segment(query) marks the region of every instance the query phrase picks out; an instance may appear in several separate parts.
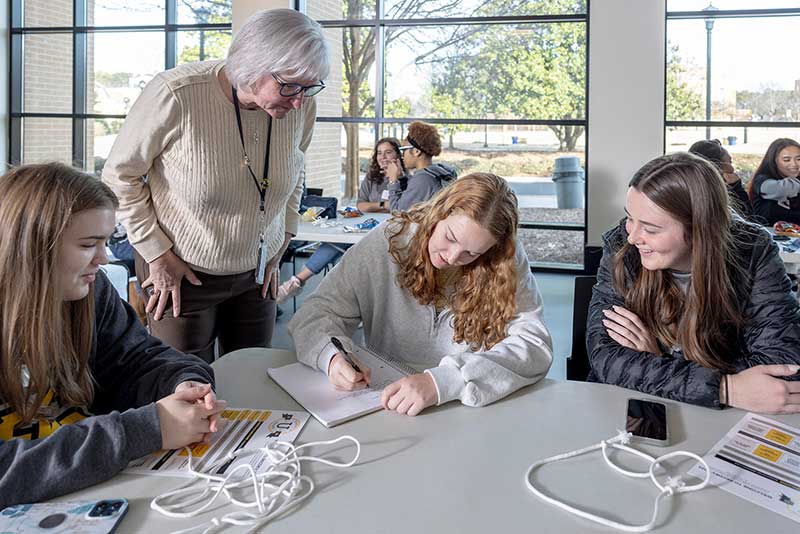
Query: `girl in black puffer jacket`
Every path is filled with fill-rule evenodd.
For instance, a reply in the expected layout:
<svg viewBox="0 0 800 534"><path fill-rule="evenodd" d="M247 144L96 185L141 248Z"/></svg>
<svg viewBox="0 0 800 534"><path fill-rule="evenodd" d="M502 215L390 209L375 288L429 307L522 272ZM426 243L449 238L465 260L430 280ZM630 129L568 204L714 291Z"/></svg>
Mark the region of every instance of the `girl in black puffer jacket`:
<svg viewBox="0 0 800 534"><path fill-rule="evenodd" d="M800 412L800 383L783 379L800 371L800 313L777 248L766 231L731 214L726 187L717 169L705 160L683 152L654 159L639 170L630 182L626 200L627 218L604 235L604 251L589 311L587 339L591 368L589 380L613 384L672 399L710 407L734 406L756 412L775 413Z"/></svg>
<svg viewBox="0 0 800 534"><path fill-rule="evenodd" d="M771 143L761 163L754 173L752 179L748 184L747 191L753 207L754 221L770 226L779 221L786 221L800 224L800 144L790 138L779 138Z"/></svg>

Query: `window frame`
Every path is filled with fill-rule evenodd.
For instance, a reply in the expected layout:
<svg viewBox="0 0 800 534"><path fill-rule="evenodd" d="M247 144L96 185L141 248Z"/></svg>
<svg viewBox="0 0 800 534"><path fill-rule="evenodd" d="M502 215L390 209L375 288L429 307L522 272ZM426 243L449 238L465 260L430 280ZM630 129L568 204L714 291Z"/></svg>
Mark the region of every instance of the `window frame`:
<svg viewBox="0 0 800 534"><path fill-rule="evenodd" d="M666 131L671 128L688 127L706 128L706 138L710 137L709 129L713 127L756 128L773 128L777 129L794 128L800 128L800 121L736 121L714 120L668 120L667 83L668 69L668 24L670 20L715 19L748 18L767 18L791 16L800 17L800 7L796 8L739 9L733 10L719 10L708 12L700 10L692 11L669 11L668 6L669 0L665 4L665 45L664 50L665 56L664 127L665 131L663 152L666 153L667 147L667 140ZM710 112L704 106L704 113Z"/></svg>
<svg viewBox="0 0 800 534"><path fill-rule="evenodd" d="M165 70L173 68L177 65L177 43L178 33L184 31L231 31L232 23L177 24L177 0L164 0L165 14L164 24L119 26L87 26L87 0L73 0L73 25L46 27L38 26L24 27L24 0L11 0L10 62L11 68L9 83L9 161L12 166L22 164L23 148L23 123L25 118L37 118L70 119L72 123L72 164L83 169L87 169L86 146L86 134L88 121L99 119L125 119L127 114L97 114L88 112L86 100L87 90L87 51L88 33L146 32L163 32L165 36L164 65ZM71 34L73 42L72 109L71 113L39 112L27 112L23 110L24 90L24 36L39 34Z"/></svg>
<svg viewBox="0 0 800 534"><path fill-rule="evenodd" d="M433 124L489 125L582 126L584 130L584 137L587 141L584 148L584 168L588 170L589 152L589 57L591 0L586 0L586 11L580 14L524 15L468 18L464 17L413 19L384 18L383 0L376 0L375 17L368 19L347 19L317 20L323 28L374 28L376 37L375 54L375 74L374 117L338 117L318 116L316 120L321 123L355 123L372 125L374 132L374 142L378 141L383 124L407 124L418 119ZM385 59L384 27L417 27L445 25L514 24L525 23L549 24L558 23L580 23L586 26L586 52L584 94L584 118L559 120L533 119L462 119L406 117L402 118L384 116ZM584 182L584 223L562 223L521 220L518 229L574 231L583 231L584 265L531 262L531 269L539 272L584 273L587 264L588 214L588 173ZM294 9L306 13L307 0L294 0Z"/></svg>

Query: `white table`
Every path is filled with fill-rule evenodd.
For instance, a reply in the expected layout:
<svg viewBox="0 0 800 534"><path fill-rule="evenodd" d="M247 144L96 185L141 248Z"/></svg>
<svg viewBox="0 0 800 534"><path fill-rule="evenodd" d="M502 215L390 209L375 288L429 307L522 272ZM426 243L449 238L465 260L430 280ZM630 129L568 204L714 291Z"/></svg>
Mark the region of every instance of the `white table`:
<svg viewBox="0 0 800 534"><path fill-rule="evenodd" d="M362 442L362 456L357 466L343 470L314 464L308 468L318 487L311 499L263 531L273 533L476 533L609 533L614 531L569 515L538 500L524 486L523 475L532 461L587 445L612 436L623 423L627 397L642 395L616 387L590 383L544 380L486 408L468 408L455 403L427 410L415 419L382 411L327 430L312 417L297 440L301 443L351 434ZM649 480L632 480L610 472L598 453L540 468L536 479L545 490L570 502L628 523L644 523L649 520L656 491ZM798 532L797 524L716 488L665 500L657 533L769 533ZM296 410L300 407L265 375L267 368L295 361L292 352L263 349L243 349L214 362L219 396L228 400L231 406ZM181 520L164 518L149 509L150 498L176 485L179 479L120 475L107 482L60 500L127 497L132 505L120 532L160 533L196 525L203 519ZM721 411L668 402L673 448L704 453L745 414L733 409ZM776 416L787 424L800 426L800 416ZM206 519L231 511L226 506L202 517ZM658 447L641 447L657 456L666 450ZM345 449L339 459L351 458L351 449Z"/></svg>
<svg viewBox="0 0 800 534"><path fill-rule="evenodd" d="M800 252L785 252L782 246L784 242L780 241L775 241L779 249L779 255L783 262L784 262L785 268L788 274L798 274L798 270L800 270ZM775 236L775 230L771 227L764 227L771 235Z"/></svg>
<svg viewBox="0 0 800 534"><path fill-rule="evenodd" d="M784 263L786 270L788 274L793 274L797 275L800 268L800 252L784 252L781 247L779 254Z"/></svg>
<svg viewBox="0 0 800 534"><path fill-rule="evenodd" d="M336 222L337 226L325 228L310 222L301 221L298 228L298 234L292 239L296 241L306 241L339 244L354 244L360 241L367 232L356 232L348 233L344 231L343 226L354 226L370 218L374 218L380 222L387 220L391 215L387 213L366 213L363 216L354 218L344 218L340 215L335 219L330 222Z"/></svg>

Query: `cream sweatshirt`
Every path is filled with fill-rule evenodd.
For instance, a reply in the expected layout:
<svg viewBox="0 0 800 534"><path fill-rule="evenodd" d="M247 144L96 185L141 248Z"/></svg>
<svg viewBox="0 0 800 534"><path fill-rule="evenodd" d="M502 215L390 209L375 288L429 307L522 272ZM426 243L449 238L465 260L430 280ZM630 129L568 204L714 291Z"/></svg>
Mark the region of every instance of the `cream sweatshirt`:
<svg viewBox="0 0 800 534"><path fill-rule="evenodd" d="M448 308L437 314L433 306L419 304L408 291L399 287L396 282L398 267L388 252L389 246L385 230L391 219L369 232L359 243L350 248L289 322L289 331L294 341L298 360L325 373L336 351L329 340L333 336L350 338L362 320L366 344L375 351L392 357L431 375L436 385L439 405L458 398L465 405L482 406L495 401L522 387L536 382L545 376L552 362L552 340L543 320L543 304L522 246L518 244L516 258L518 277L516 299L517 313L509 323L507 337L488 350L472 351L467 344L453 342L452 313Z"/></svg>
<svg viewBox="0 0 800 534"><path fill-rule="evenodd" d="M170 249L194 269L216 275L242 273L255 268L259 234L261 230L258 191L245 165L233 104L227 99L217 79L223 60L186 64L159 74L147 85L133 106L116 139L102 173L102 178L120 198L118 217L126 228L131 243L148 263ZM297 233L306 149L311 141L316 113L315 98L307 98L300 109L291 111L284 119L273 120L269 176L271 183L266 195L264 226L269 258L276 254L284 241L284 232ZM262 110L242 110L241 115L246 148L254 172L260 181L263 172L269 116Z"/></svg>

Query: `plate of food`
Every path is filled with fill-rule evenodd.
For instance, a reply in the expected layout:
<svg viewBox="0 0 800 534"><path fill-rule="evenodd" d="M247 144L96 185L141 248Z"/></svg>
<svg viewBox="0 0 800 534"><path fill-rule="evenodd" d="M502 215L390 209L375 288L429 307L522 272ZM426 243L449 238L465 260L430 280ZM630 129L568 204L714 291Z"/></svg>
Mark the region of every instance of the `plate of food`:
<svg viewBox="0 0 800 534"><path fill-rule="evenodd" d="M348 206L341 210L339 210L339 214L344 218L354 218L363 216L362 212L356 208Z"/></svg>
<svg viewBox="0 0 800 534"><path fill-rule="evenodd" d="M795 237L800 237L800 225L793 223L785 221L779 221L774 224L773 229L776 235L780 236Z"/></svg>

